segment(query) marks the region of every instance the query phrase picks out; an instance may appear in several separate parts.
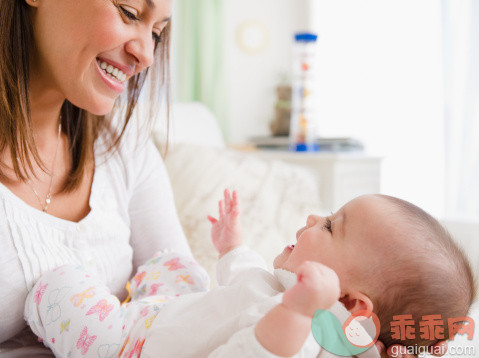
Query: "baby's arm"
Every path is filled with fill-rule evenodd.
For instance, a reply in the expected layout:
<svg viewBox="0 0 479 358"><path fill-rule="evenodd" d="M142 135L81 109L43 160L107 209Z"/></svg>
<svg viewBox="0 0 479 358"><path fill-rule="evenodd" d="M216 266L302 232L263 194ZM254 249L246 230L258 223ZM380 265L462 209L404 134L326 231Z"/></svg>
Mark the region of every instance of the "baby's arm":
<svg viewBox="0 0 479 358"><path fill-rule="evenodd" d="M231 195L230 190L224 190L224 199L219 202L219 216L218 220L208 215L208 219L212 225L211 231L212 241L219 254L219 259L217 267L217 278L219 286L229 286L251 275L257 275L266 272L266 264L261 256L257 253L243 245L243 237L242 228L240 222L240 206L238 194L234 190Z"/></svg>
<svg viewBox="0 0 479 358"><path fill-rule="evenodd" d="M317 309L327 309L339 299L340 295L339 279L333 270L317 262L305 261L299 268L297 274L298 280L297 284L286 291L283 296L283 301L266 314L256 325L255 330L256 337L263 347L272 353L279 356L292 356L299 352L309 335L314 314Z"/></svg>
<svg viewBox="0 0 479 358"><path fill-rule="evenodd" d="M239 218L240 213L240 209L237 192L233 191L232 196L227 188L224 192L224 199L219 202L219 219L216 219L210 216L208 218L212 225L211 234L213 243L219 254L220 258L227 253L240 246L243 242L242 231Z"/></svg>

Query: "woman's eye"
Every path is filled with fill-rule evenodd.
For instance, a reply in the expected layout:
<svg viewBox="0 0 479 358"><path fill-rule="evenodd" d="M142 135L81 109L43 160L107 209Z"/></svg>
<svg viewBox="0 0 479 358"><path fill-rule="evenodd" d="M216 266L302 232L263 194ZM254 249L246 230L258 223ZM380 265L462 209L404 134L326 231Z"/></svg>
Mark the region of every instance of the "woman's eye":
<svg viewBox="0 0 479 358"><path fill-rule="evenodd" d="M161 34L158 34L154 32L152 33L152 37L156 44L157 44L161 42Z"/></svg>
<svg viewBox="0 0 479 358"><path fill-rule="evenodd" d="M122 6L120 6L120 8L124 15L131 20L135 20L134 21L138 20L138 19L135 14L134 14L131 12L127 10Z"/></svg>

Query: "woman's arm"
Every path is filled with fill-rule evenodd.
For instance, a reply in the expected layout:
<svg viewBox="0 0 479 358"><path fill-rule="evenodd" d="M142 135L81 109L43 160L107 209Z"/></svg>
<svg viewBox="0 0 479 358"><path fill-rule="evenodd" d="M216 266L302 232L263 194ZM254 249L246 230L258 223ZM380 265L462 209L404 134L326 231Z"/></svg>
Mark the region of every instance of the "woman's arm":
<svg viewBox="0 0 479 358"><path fill-rule="evenodd" d="M129 153L128 184L130 191L129 211L131 234L131 243L133 250L133 262L134 270L153 255L157 251L166 249L175 251L179 253L192 256L192 254L183 231L176 211L171 184L160 154L151 140L132 153Z"/></svg>

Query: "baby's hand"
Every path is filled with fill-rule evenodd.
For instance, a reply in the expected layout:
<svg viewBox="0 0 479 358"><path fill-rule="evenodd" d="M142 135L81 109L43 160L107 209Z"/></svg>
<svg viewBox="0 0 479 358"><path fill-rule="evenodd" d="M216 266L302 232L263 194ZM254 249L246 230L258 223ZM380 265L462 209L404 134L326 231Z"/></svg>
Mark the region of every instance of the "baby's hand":
<svg viewBox="0 0 479 358"><path fill-rule="evenodd" d="M213 243L216 249L219 253L220 257L242 244L242 229L240 225L239 214L240 216L240 209L237 192L233 191L232 196L227 188L224 192L224 199L219 202L219 219L216 219L210 216L208 218L212 225L211 234Z"/></svg>
<svg viewBox="0 0 479 358"><path fill-rule="evenodd" d="M298 281L295 285L286 291L283 296L283 305L301 314L312 318L317 309L327 309L333 305L340 297L340 290L339 279L335 271L324 265L317 262L305 261L299 267L296 273Z"/></svg>

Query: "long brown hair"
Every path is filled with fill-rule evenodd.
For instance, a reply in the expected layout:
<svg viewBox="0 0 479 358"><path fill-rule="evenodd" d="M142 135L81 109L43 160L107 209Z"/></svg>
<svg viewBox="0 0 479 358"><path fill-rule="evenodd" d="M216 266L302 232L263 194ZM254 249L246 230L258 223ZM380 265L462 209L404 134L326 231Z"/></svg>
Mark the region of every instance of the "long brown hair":
<svg viewBox="0 0 479 358"><path fill-rule="evenodd" d="M34 161L46 172L46 169L39 156L35 143L31 124L29 86L30 78L30 64L34 42L28 6L24 0L0 0L0 154L9 149L14 171L18 179L24 181L28 179L21 169L19 161L33 173L33 168L29 153L33 156ZM87 166L94 162L93 152L94 144L99 135L105 135L107 142L107 152L111 154L117 149L137 103L142 88L150 71L150 116L159 101L157 94L161 89L166 97L167 115L168 119L169 89L169 48L171 23L168 23L161 34L159 43L155 51L155 65L131 78L128 82L127 90L123 97L126 102L121 112L124 119L118 126L113 126L111 122L112 116L99 116L93 115L65 100L61 110L62 131L67 135L72 162L72 166L68 174L68 178L62 191L69 192L77 188L80 184ZM0 159L0 180L6 179L3 169L7 166ZM120 97L117 102L121 102Z"/></svg>

